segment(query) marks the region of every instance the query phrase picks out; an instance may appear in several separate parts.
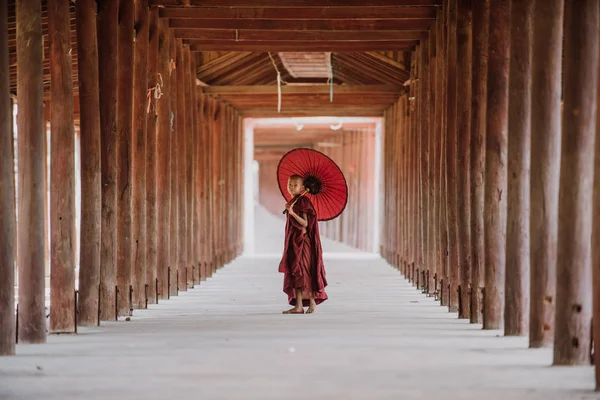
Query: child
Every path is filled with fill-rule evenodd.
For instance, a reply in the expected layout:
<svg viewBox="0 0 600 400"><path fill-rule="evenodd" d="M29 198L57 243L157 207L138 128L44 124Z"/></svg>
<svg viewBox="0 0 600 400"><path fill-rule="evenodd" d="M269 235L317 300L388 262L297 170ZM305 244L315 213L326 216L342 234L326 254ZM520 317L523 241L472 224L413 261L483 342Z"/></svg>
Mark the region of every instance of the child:
<svg viewBox="0 0 600 400"><path fill-rule="evenodd" d="M316 311L316 306L329 298L324 290L327 285L326 277L322 257L322 251L316 213L312 203L308 197L302 195L305 191L303 178L298 175L293 175L288 180L288 191L293 198L286 204L287 218L285 233L285 240L283 256L279 266L279 272L284 273L284 284L283 290L288 296L289 303L293 308L282 313L287 314L304 314L304 307L308 306L307 313L312 313Z"/></svg>

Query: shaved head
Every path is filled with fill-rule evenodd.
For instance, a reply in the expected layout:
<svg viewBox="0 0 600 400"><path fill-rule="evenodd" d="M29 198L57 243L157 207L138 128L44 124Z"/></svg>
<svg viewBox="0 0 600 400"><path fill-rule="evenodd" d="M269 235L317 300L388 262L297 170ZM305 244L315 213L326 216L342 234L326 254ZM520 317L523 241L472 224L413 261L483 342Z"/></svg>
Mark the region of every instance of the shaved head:
<svg viewBox="0 0 600 400"><path fill-rule="evenodd" d="M295 174L291 176L290 176L289 180L294 181L296 181L302 184L304 183L304 180L302 176Z"/></svg>

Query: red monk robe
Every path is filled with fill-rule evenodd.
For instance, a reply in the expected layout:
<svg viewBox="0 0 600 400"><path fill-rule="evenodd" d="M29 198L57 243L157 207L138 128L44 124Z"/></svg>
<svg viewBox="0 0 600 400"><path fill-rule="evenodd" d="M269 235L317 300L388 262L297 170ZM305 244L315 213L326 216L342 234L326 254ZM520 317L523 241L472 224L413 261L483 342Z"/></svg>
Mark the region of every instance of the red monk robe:
<svg viewBox="0 0 600 400"><path fill-rule="evenodd" d="M308 225L303 235L303 228L288 212L285 233L285 239L283 256L279 266L279 272L284 273L284 281L283 290L288 296L289 304L296 307L296 288L303 288L302 298L304 307L309 307L309 292L313 292L316 305L328 299L325 289L327 282L322 256L322 250L316 213L312 203L306 196L301 196L293 207L294 212L301 217L306 213ZM297 197L290 200L291 204Z"/></svg>

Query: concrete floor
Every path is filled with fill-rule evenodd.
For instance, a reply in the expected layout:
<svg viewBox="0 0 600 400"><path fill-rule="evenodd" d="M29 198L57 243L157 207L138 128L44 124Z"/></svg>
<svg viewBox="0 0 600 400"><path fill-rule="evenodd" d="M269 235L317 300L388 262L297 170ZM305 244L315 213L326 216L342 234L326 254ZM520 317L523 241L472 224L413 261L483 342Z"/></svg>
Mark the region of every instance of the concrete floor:
<svg viewBox="0 0 600 400"><path fill-rule="evenodd" d="M276 272L281 241L281 221L263 214L257 227L257 255L236 260L199 287L145 310L136 311L130 322L106 322L100 328L82 329L78 336L50 336L46 345L18 345L18 357L0 357L0 399L87 399L261 399L395 399L542 399L547 400L600 399L600 393L593 393L593 371L591 367L551 367L552 351L548 349L528 350L526 338L505 338L495 331L481 331L479 326L469 325L418 292L380 258L356 252L347 255L345 246L324 241L330 298L314 315L281 315L286 299L281 290L282 276Z"/></svg>

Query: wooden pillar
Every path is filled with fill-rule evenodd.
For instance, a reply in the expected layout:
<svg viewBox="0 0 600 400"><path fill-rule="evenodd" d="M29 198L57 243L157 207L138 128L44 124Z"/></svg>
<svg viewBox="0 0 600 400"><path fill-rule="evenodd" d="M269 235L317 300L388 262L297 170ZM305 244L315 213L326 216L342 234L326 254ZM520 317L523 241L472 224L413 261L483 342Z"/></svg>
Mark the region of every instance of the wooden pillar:
<svg viewBox="0 0 600 400"><path fill-rule="evenodd" d="M216 269L218 270L222 267L223 231L224 210L223 203L223 198L224 189L220 182L223 178L223 152L224 142L225 118L226 108L224 103L218 102L218 116L216 122L215 136L217 134L217 150L218 156L217 160L215 182L217 189L215 192L215 197L217 208L215 225L216 233Z"/></svg>
<svg viewBox="0 0 600 400"><path fill-rule="evenodd" d="M146 308L146 259L147 255L146 230L146 171L147 153L146 144L148 72L149 28L149 13L147 0L137 0L135 4L134 40L133 75L133 126L131 150L132 154L132 179L131 183L132 191L132 231L133 239L131 243L132 270L131 277L133 289L132 297L133 308L138 309Z"/></svg>
<svg viewBox="0 0 600 400"><path fill-rule="evenodd" d="M595 154L594 158L595 162L594 177L593 212L593 222L592 241L591 245L592 251L592 289L593 313L592 317L593 330L592 334L595 367L596 391L600 391L600 294L600 207L598 206L600 203L600 124L597 118L596 125ZM600 97L597 101L596 117L600 116ZM598 96L600 96L600 78L598 84Z"/></svg>
<svg viewBox="0 0 600 400"><path fill-rule="evenodd" d="M427 262L429 275L428 278L428 295L434 295L436 289L436 267L437 263L435 250L436 242L435 215L436 217L436 197L435 199L436 182L434 178L435 174L435 168L436 124L436 98L438 94L437 77L438 62L437 53L437 39L438 23L437 19L431 29L429 39L429 58L430 62L429 73L429 127L426 132L428 136L428 168L427 172L428 188L428 215L427 219L428 241L428 257Z"/></svg>
<svg viewBox="0 0 600 400"><path fill-rule="evenodd" d="M117 259L118 315L130 315L130 294L132 267L132 181L133 154L132 149L133 93L134 33L135 3L129 0L120 0L118 32L118 96L117 124L118 128L117 145L118 156L117 161L117 192L118 196L117 217Z"/></svg>
<svg viewBox="0 0 600 400"><path fill-rule="evenodd" d="M448 239L449 295L449 312L458 312L458 294L460 251L459 253L458 228L457 157L457 57L457 0L448 0L448 25L447 48L448 54L447 83L447 108L446 141L445 146L446 150L445 161L447 177L446 181L447 189L447 203Z"/></svg>
<svg viewBox="0 0 600 400"><path fill-rule="evenodd" d="M50 51L51 101L51 175L50 183L51 255L50 294L50 323L49 332L54 333L75 333L75 187L73 97L73 89L69 3L61 0L50 0L48 4L48 26Z"/></svg>
<svg viewBox="0 0 600 400"><path fill-rule="evenodd" d="M232 110L228 105L226 108L226 121L224 135L225 140L224 145L224 153L223 151L224 159L223 163L224 169L223 181L227 183L231 182L231 154L232 144L231 140L232 126ZM230 197L231 192L230 189L231 185L227 184L224 188L223 198L224 202L223 247L223 265L227 264L230 260L229 248L230 242L230 232L229 225L231 216Z"/></svg>
<svg viewBox="0 0 600 400"><path fill-rule="evenodd" d="M238 257L242 254L244 245L243 243L244 237L243 231L244 211L244 171L245 147L243 118L239 114L237 115L238 121L237 133L238 137L238 181L239 183L237 200L238 198L238 218L237 222L238 236Z"/></svg>
<svg viewBox="0 0 600 400"><path fill-rule="evenodd" d="M13 134L13 108L10 94L8 36L8 5L4 1L0 6L0 131L4 133L0 135L0 194L0 220L2 224L0 231L0 355L15 355L15 324L14 301L15 269L15 244L16 237L14 163Z"/></svg>
<svg viewBox="0 0 600 400"><path fill-rule="evenodd" d="M407 124L406 95L402 95L398 101L394 114L396 129L395 134L396 148L396 152L398 159L398 174L397 181L400 194L397 203L399 218L397 224L397 243L392 243L397 249L400 256L399 269L406 279L408 279L407 256L406 252L407 224L407 213L406 166L407 158L406 152Z"/></svg>
<svg viewBox="0 0 600 400"><path fill-rule="evenodd" d="M473 25L473 46L472 50L473 70L473 81L471 107L472 111L471 118L471 142L470 146L471 184L470 194L471 200L471 310L470 323L483 323L483 293L485 281L484 267L485 255L484 230L484 199L485 177L485 146L487 115L488 40L489 36L489 22L490 0L472 1Z"/></svg>
<svg viewBox="0 0 600 400"><path fill-rule="evenodd" d="M211 205L210 216L210 264L210 271L209 276L212 276L216 272L217 266L216 257L218 240L217 242L217 231L216 227L219 219L217 199L217 182L218 171L217 167L218 159L218 139L219 135L217 130L218 124L218 103L213 99L211 99L210 118L211 118L209 131L210 155L210 201Z"/></svg>
<svg viewBox="0 0 600 400"><path fill-rule="evenodd" d="M168 287L169 277L168 272L171 265L170 246L171 222L170 216L171 210L171 190L170 186L172 133L171 128L171 111L170 106L172 82L170 56L170 38L168 24L168 20L160 18L158 36L158 72L161 76L161 86L162 96L156 100L157 138L157 147L156 160L157 164L156 183L157 202L156 206L157 218L156 222L157 240L156 256L157 260L157 276L159 289L158 298L166 300L169 296Z"/></svg>
<svg viewBox="0 0 600 400"><path fill-rule="evenodd" d="M504 320L504 298L506 246L506 171L508 140L508 63L510 52L510 2L506 0L490 0L490 25L488 69L487 128L485 153L485 210L484 214L485 260L485 290L483 324L483 329L502 329Z"/></svg>
<svg viewBox="0 0 600 400"><path fill-rule="evenodd" d="M212 230L211 221L213 204L211 204L212 172L212 163L211 156L212 150L211 133L213 117L212 110L212 99L210 96L203 94L204 107L203 110L203 140L202 165L204 171L202 175L203 183L203 192L204 190L203 201L204 205L203 210L203 217L205 221L203 225L203 246L205 266L205 277L209 278L212 272L211 260L212 238Z"/></svg>
<svg viewBox="0 0 600 400"><path fill-rule="evenodd" d="M218 263L220 269L225 265L226 259L226 235L227 213L226 205L227 191L224 182L226 182L227 172L227 155L225 149L228 149L229 109L226 103L221 103L221 109L220 120L221 120L219 133L220 137L219 146L220 159L219 166L219 177L218 181L219 189L219 195L218 199L219 203L219 223L217 227L219 232L219 240Z"/></svg>
<svg viewBox="0 0 600 400"><path fill-rule="evenodd" d="M170 32L170 55L169 62L170 88L169 93L170 113L169 117L170 123L169 142L170 140L170 190L171 194L170 199L170 266L170 274L169 278L170 288L170 295L178 295L178 290L179 250L180 243L178 226L179 200L178 155L178 126L180 122L177 112L178 108L177 94L178 90L177 75L177 69L182 67L176 62L177 44L172 29Z"/></svg>
<svg viewBox="0 0 600 400"><path fill-rule="evenodd" d="M531 167L530 190L530 263L531 270L530 291L530 313L529 346L533 348L552 346L554 338L554 326L556 283L556 272L558 229L558 206L561 133L562 59L564 0L549 0L544 2L536 1L534 5L532 73L532 97L536 101L532 103L531 120Z"/></svg>
<svg viewBox="0 0 600 400"><path fill-rule="evenodd" d="M193 284L200 283L200 236L199 201L200 187L198 183L199 145L199 127L198 120L200 103L198 99L196 80L196 60L195 53L190 53L190 75L191 101L192 105L191 109L192 119L192 135L193 139L192 148L192 159L191 163L192 183L192 226L193 237L192 240L192 258L191 262L194 268L194 275L192 278Z"/></svg>
<svg viewBox="0 0 600 400"><path fill-rule="evenodd" d="M473 75L472 70L472 39L471 32L473 19L471 10L472 0L458 0L457 5L458 20L457 25L457 90L456 97L461 100L457 102L457 130L458 150L457 167L458 235L460 247L459 272L460 281L459 286L459 312L458 317L468 319L471 314L471 303L469 293L471 289L471 200L469 195L471 188L471 103Z"/></svg>
<svg viewBox="0 0 600 400"><path fill-rule="evenodd" d="M419 100L421 83L420 79L421 63L421 45L418 45L414 52L416 60L415 71L417 80L414 82L412 107L412 142L411 151L413 155L412 163L411 167L413 171L411 189L413 193L413 204L412 227L411 235L413 239L412 243L413 261L413 283L416 287L419 282L418 276L422 263L420 249L420 232L419 228L420 220L420 191L419 187L420 167L420 154L419 150L420 146L420 131L419 127L420 123L420 109Z"/></svg>
<svg viewBox="0 0 600 400"><path fill-rule="evenodd" d="M448 261L447 253L448 237L446 205L447 201L446 190L445 145L446 116L447 112L447 89L446 85L447 75L447 59L446 24L447 18L445 17L444 10L439 10L439 17L441 21L438 42L440 44L441 52L439 78L440 96L439 100L438 143L437 152L438 150L438 173L437 177L438 181L438 233L439 237L438 242L438 277L440 296L440 302L442 306L448 305L448 273L447 269Z"/></svg>
<svg viewBox="0 0 600 400"><path fill-rule="evenodd" d="M216 254L217 250L217 235L216 224L218 223L217 190L217 167L218 151L217 143L218 135L217 131L218 123L218 114L219 110L217 101L211 99L209 134L210 153L209 158L210 164L209 168L210 174L210 201L211 205L210 214L210 245L210 271L209 276L212 276L216 272L217 268Z"/></svg>
<svg viewBox="0 0 600 400"><path fill-rule="evenodd" d="M386 229L388 256L395 267L402 273L402 264L404 257L402 250L402 230L404 225L402 209L403 203L403 183L401 179L402 173L403 160L401 157L401 137L400 122L401 116L400 111L400 99L398 99L394 105L389 109L388 114L387 145L390 149L388 153L388 161L385 167L388 175L388 183L386 187L386 196L389 196L388 205L393 211L395 218L391 220L386 220L387 229ZM339 140L344 141L343 136Z"/></svg>
<svg viewBox="0 0 600 400"><path fill-rule="evenodd" d="M382 255L388 262L397 268L398 266L394 256L395 252L391 248L391 226L397 226L396 221L398 220L397 211L395 205L397 201L397 196L391 193L397 193L395 183L393 183L392 177L398 172L390 167L391 155L394 150L391 140L393 136L392 132L391 117L392 110L396 107L393 105L385 111L384 145L383 146L384 155L383 166L383 172L384 186L383 190L384 196L384 210L390 210L391 219L385 218L381 219L383 225L381 233L383 250ZM337 233L334 233L334 241L335 239Z"/></svg>
<svg viewBox="0 0 600 400"><path fill-rule="evenodd" d="M557 281L554 353L553 365L589 365L590 353L590 324L592 316L591 249L594 152L596 125L596 110L599 54L600 2L589 0L577 2L566 2L564 30L564 76L563 93L564 105L559 198L559 216L557 275L561 278Z"/></svg>
<svg viewBox="0 0 600 400"><path fill-rule="evenodd" d="M410 188L412 197L411 233L412 271L412 277L413 285L417 285L418 280L417 277L420 266L419 242L420 238L419 233L419 185L418 181L419 177L419 172L420 158L418 150L419 146L419 97L420 77L419 73L420 69L420 45L417 45L413 55L415 59L414 69L416 78L413 82L411 108L411 145L410 149L412 157L411 160L411 184Z"/></svg>
<svg viewBox="0 0 600 400"><path fill-rule="evenodd" d="M429 40L426 38L421 41L421 54L419 95L420 109L420 122L419 143L420 165L421 171L419 180L420 184L421 206L420 204L421 216L419 222L419 226L421 234L421 245L420 252L422 256L420 266L425 271L430 269L428 225L429 215L429 125L429 98L430 94L429 67L430 63L429 54ZM427 287L426 276L426 272L422 272L420 281L423 287ZM368 208L367 203L364 206Z"/></svg>
<svg viewBox="0 0 600 400"><path fill-rule="evenodd" d="M102 207L100 117L98 55L96 13L96 0L83 0L76 3L77 45L80 112L80 153L85 155L81 160L81 204L80 253L79 280L78 323L83 326L93 326L99 323L98 318L100 271L101 217Z"/></svg>
<svg viewBox="0 0 600 400"><path fill-rule="evenodd" d="M16 3L17 91L19 93L17 122L18 126L18 183L19 190L18 217L18 266L19 324L18 328L19 342L26 343L42 343L46 342L45 305L45 261L44 256L46 233L44 229L44 164L46 157L44 150L43 79L43 48L40 0L23 0Z"/></svg>
<svg viewBox="0 0 600 400"><path fill-rule="evenodd" d="M529 221L531 120L531 54L533 1L512 2L511 13L511 54L509 88L508 170L508 201L507 210L508 214L506 240L506 276L504 321L505 335L510 336L526 335L528 331L529 313L529 280L530 275L529 236Z"/></svg>
<svg viewBox="0 0 600 400"><path fill-rule="evenodd" d="M192 201L193 197L192 192L192 152L194 139L193 122L193 105L191 91L191 77L190 50L188 45L183 47L184 87L185 121L184 138L185 136L185 154L182 155L185 161L185 178L186 196L185 200L186 206L186 223L185 227L186 247L187 260L186 265L186 286L193 287L194 283L193 276L193 268L194 264L193 251L193 212Z"/></svg>
<svg viewBox="0 0 600 400"><path fill-rule="evenodd" d="M382 162L382 174L383 186L382 193L383 197L382 201L384 210L389 210L392 218L395 216L395 212L389 205L389 201L391 198L390 191L389 176L390 174L388 166L390 149L389 142L390 133L389 132L390 126L389 122L390 116L389 117L391 107L388 107L384 112L383 120L384 124L382 140L383 145L382 146L383 153ZM381 232L380 254L388 263L394 266L394 263L390 261L389 246L389 242L388 223L389 219L385 218L380 218L381 223L380 234ZM335 239L335 226L334 228L332 228L334 241Z"/></svg>
<svg viewBox="0 0 600 400"><path fill-rule="evenodd" d="M176 133L178 138L176 155L177 161L178 213L178 239L179 245L177 254L178 256L178 268L179 274L178 278L179 290L183 291L187 291L187 221L186 158L186 147L187 137L185 91L186 84L185 77L185 67L182 41L177 39L176 63L177 95L177 111L176 115L177 123Z"/></svg>
<svg viewBox="0 0 600 400"><path fill-rule="evenodd" d="M404 109L404 131L405 136L404 140L405 164L405 210L406 214L404 236L405 234L405 269L408 280L413 284L413 278L412 273L414 260L413 259L412 243L413 237L412 233L413 229L413 203L412 176L413 170L412 166L413 156L412 146L413 140L413 117L411 109L411 98L414 94L414 84L411 84L405 100ZM411 81L417 80L416 73L413 71ZM414 51L410 58L414 60Z"/></svg>
<svg viewBox="0 0 600 400"><path fill-rule="evenodd" d="M196 87L200 101L198 113L198 126L199 130L198 155L197 170L198 186L200 191L199 200L199 216L200 220L199 237L200 265L200 277L201 281L206 280L208 272L207 269L208 260L207 255L208 251L207 247L208 225L208 213L207 211L209 206L207 198L208 195L207 188L208 177L207 160L209 150L207 146L207 123L208 117L207 115L208 101L202 93L200 88Z"/></svg>
<svg viewBox="0 0 600 400"><path fill-rule="evenodd" d="M146 241L147 245L146 260L146 279L148 298L148 303L155 303L157 298L156 287L157 271L157 221L158 217L157 212L157 135L158 115L156 94L162 93L163 87L160 93L155 89L150 93L150 108L146 110L147 125L146 132L146 143L147 147L146 170ZM159 25L158 6L150 8L149 33L148 74L147 84L149 88L157 88L161 81L158 76L159 34ZM164 152L165 148L161 147L159 151ZM161 235L166 234L162 230Z"/></svg>
<svg viewBox="0 0 600 400"><path fill-rule="evenodd" d="M98 50L99 100L101 141L101 180L102 192L100 281L101 289L100 307L101 311L101 320L115 320L115 314L117 262L117 157L117 96L118 58L118 20L119 0L109 0L98 3L97 25L98 33Z"/></svg>
<svg viewBox="0 0 600 400"><path fill-rule="evenodd" d="M219 166L220 170L219 179L219 185L220 195L219 197L220 211L219 215L221 216L219 224L219 268L222 268L226 262L226 244L227 208L227 192L225 184L227 177L227 153L226 148L228 151L229 112L229 108L226 103L222 103L222 108L220 130L221 139L220 144L220 162Z"/></svg>

